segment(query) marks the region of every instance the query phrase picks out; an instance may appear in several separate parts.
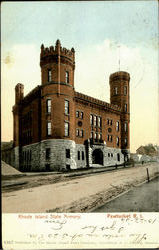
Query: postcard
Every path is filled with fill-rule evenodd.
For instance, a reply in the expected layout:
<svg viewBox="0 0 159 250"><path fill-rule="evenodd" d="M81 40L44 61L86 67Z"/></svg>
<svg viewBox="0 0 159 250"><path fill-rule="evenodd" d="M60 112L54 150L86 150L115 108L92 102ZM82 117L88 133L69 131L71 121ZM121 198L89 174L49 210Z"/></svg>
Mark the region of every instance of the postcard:
<svg viewBox="0 0 159 250"><path fill-rule="evenodd" d="M155 248L159 246L158 233L159 228L158 177L159 170L158 87L158 14L157 1L49 1L19 2L2 2L2 5L2 126L1 161L2 199L2 239L3 249L67 249L134 248Z"/></svg>

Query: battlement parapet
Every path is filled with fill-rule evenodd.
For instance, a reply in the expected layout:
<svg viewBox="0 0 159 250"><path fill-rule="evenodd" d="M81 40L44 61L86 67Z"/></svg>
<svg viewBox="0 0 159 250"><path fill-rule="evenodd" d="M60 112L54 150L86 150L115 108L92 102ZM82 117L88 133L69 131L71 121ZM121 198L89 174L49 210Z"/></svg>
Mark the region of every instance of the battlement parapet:
<svg viewBox="0 0 159 250"><path fill-rule="evenodd" d="M110 82L115 80L122 79L120 80L125 80L129 81L130 79L130 74L124 71L119 71L111 74L109 80L110 78Z"/></svg>
<svg viewBox="0 0 159 250"><path fill-rule="evenodd" d="M48 56L56 56L58 55L66 57L72 61L74 62L75 56L75 51L73 47L71 50L64 48L66 47L61 47L61 44L59 40L58 41L57 39L56 44L55 46L46 47L46 49L42 43L41 48L40 60L41 59L42 59Z"/></svg>
<svg viewBox="0 0 159 250"><path fill-rule="evenodd" d="M91 103L94 104L102 106L108 109L114 110L115 111L119 111L120 113L121 109L119 106L108 103L92 97L86 95L78 92L75 92L75 99L78 98L76 99L81 99Z"/></svg>

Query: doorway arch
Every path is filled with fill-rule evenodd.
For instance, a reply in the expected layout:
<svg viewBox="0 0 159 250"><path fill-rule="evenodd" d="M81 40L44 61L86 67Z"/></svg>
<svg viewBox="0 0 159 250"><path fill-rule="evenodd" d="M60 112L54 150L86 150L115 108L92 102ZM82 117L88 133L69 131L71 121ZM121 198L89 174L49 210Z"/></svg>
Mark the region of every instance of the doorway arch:
<svg viewBox="0 0 159 250"><path fill-rule="evenodd" d="M101 149L95 149L92 154L92 163L94 164L98 164L103 165L103 153Z"/></svg>

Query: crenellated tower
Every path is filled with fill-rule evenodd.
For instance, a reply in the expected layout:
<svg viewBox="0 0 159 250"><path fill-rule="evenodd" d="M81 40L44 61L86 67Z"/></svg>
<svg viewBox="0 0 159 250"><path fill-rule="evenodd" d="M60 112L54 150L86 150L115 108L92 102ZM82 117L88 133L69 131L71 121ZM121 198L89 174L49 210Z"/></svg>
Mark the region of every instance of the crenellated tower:
<svg viewBox="0 0 159 250"><path fill-rule="evenodd" d="M122 71L118 71L120 72L116 72L110 75L110 103L119 106L121 109L121 124L120 128L121 134L121 147L122 151L126 158L129 153L130 145L130 130L129 126L130 120L130 100L129 87L130 77L129 73Z"/></svg>
<svg viewBox="0 0 159 250"><path fill-rule="evenodd" d="M42 100L42 139L54 138L55 139L63 139L67 138L73 140L75 135L74 128L73 130L74 118L74 82L75 58L75 51L73 47L71 50L61 47L60 40L57 40L55 45L48 48L45 48L43 44L41 46L40 62L41 72L41 85L43 99ZM47 136L46 131L47 126L50 126L51 134Z"/></svg>
<svg viewBox="0 0 159 250"><path fill-rule="evenodd" d="M75 52L74 47L70 50L61 47L61 45L60 40L57 40L56 43L55 47L53 46L48 47L50 48L45 48L43 44L41 46L40 62L41 70L41 79L42 85L44 85L50 83L67 84L72 85L70 86L74 87L74 80L75 60ZM58 92L60 95L60 88L58 88Z"/></svg>

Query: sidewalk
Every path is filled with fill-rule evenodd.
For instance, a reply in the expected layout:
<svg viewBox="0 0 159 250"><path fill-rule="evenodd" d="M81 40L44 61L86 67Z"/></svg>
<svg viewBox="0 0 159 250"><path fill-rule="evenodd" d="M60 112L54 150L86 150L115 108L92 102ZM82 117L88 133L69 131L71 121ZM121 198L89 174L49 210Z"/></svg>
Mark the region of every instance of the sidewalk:
<svg viewBox="0 0 159 250"><path fill-rule="evenodd" d="M147 178L147 173L146 168L148 168L150 178L152 178L159 173L159 163L151 163L153 164L148 164L136 166L132 168L128 168L117 170L110 172L106 172L74 179L63 182L41 186L2 194L2 212L11 213L34 213L57 212L87 212L110 199L127 190L140 183L145 181Z"/></svg>

